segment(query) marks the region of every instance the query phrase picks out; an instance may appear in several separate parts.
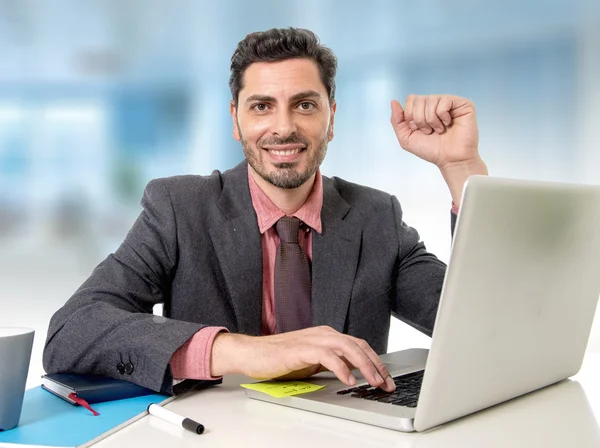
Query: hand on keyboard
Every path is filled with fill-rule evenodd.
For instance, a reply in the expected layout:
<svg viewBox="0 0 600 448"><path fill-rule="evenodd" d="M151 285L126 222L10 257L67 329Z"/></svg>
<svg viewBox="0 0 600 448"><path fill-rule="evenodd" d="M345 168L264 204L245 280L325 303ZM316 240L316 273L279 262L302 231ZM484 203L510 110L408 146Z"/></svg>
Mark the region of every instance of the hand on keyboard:
<svg viewBox="0 0 600 448"><path fill-rule="evenodd" d="M324 370L330 370L345 384L351 386L356 384L356 379L351 373L351 369L357 368L370 384L391 392L395 389L395 385L384 364L373 350L365 341L339 332L329 327L323 326L269 336L255 337L226 333L218 334L213 345L211 364L211 375L218 376L230 373L240 373L255 379L298 379L307 377Z"/></svg>

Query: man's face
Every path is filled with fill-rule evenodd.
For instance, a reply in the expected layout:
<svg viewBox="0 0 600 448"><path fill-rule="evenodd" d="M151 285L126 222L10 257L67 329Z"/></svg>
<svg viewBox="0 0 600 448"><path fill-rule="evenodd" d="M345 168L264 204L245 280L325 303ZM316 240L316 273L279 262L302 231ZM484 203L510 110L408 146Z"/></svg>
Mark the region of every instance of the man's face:
<svg viewBox="0 0 600 448"><path fill-rule="evenodd" d="M237 108L232 101L233 135L236 140L241 141L245 155L252 169L264 179L276 187L288 189L297 188L313 177L325 157L328 143L333 139L333 127L336 104L330 105L326 89L320 78L317 64L308 59L290 59L277 62L263 62L251 64L244 73L244 86L239 93Z"/></svg>

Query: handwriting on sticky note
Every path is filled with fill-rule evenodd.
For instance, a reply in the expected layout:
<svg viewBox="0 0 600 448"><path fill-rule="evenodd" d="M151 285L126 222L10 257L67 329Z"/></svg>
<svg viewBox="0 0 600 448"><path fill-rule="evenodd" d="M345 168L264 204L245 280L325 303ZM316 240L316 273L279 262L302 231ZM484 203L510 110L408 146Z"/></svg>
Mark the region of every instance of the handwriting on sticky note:
<svg viewBox="0 0 600 448"><path fill-rule="evenodd" d="M272 381L265 381L263 382L248 384L241 384L242 387L265 393L276 398L280 398L308 393L319 390L325 387L304 382L296 381L288 381L284 382Z"/></svg>

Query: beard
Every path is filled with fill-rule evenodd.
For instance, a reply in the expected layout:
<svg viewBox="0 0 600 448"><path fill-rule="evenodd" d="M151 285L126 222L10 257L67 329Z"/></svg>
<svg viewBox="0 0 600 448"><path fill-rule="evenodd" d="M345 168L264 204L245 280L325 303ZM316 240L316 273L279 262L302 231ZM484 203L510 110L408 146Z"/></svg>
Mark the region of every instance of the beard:
<svg viewBox="0 0 600 448"><path fill-rule="evenodd" d="M283 139L270 138L258 141L256 146L252 146L243 136L240 132L242 146L246 159L255 172L265 180L276 187L286 189L294 189L299 187L309 180L316 172L323 161L327 152L329 129L325 138L319 142L317 148L312 148L308 140L302 136L294 133ZM275 170L269 172L265 166L262 149L263 145L278 145L293 144L297 142L306 146L302 151L307 151L307 161L306 168L302 171L298 171L297 166L299 162L282 163L274 164Z"/></svg>

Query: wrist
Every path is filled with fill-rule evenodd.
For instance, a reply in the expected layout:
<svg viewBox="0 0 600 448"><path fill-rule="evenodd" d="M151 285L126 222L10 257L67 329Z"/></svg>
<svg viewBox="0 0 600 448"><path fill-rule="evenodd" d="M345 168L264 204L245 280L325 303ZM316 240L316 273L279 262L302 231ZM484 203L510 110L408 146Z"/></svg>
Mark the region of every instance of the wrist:
<svg viewBox="0 0 600 448"><path fill-rule="evenodd" d="M459 208L462 195L463 187L468 178L473 175L487 175L488 173L487 166L481 158L454 163L450 163L442 167L439 167L441 173L449 188L454 204Z"/></svg>
<svg viewBox="0 0 600 448"><path fill-rule="evenodd" d="M487 167L485 163L480 156L471 159L454 162L449 162L438 167L444 176L453 176L460 174L469 173L469 175L478 174L488 174Z"/></svg>
<svg viewBox="0 0 600 448"><path fill-rule="evenodd" d="M244 358L243 353L245 344L250 337L245 335L226 333L220 333L214 339L212 348L210 364L210 372L211 376L216 377L232 374L243 373L243 369L239 361Z"/></svg>

